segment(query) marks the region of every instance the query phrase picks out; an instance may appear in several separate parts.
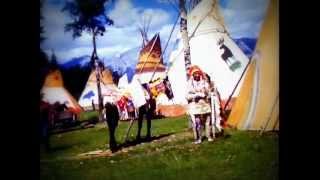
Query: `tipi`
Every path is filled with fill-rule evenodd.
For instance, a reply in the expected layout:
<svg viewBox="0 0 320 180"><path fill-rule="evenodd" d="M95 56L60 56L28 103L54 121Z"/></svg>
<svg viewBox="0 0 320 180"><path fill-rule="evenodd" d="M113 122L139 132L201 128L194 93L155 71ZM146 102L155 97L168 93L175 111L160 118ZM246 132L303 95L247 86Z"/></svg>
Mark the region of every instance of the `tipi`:
<svg viewBox="0 0 320 180"><path fill-rule="evenodd" d="M43 101L48 103L51 104L55 104L53 103L58 102L61 104L66 103L66 105L72 113L79 113L83 110L82 109L72 95L64 88L62 76L61 72L57 69L58 70L53 70L46 76L44 84L40 92L43 96Z"/></svg>
<svg viewBox="0 0 320 180"><path fill-rule="evenodd" d="M129 84L127 73L124 73L119 79L118 84L118 88L121 89L126 89Z"/></svg>
<svg viewBox="0 0 320 180"><path fill-rule="evenodd" d="M97 88L96 71L92 70L85 87L82 93L78 102L79 102L80 106L87 110L97 109L98 107L98 92ZM101 93L103 97L104 102L103 103L104 105L107 101L112 102L116 101L119 92L117 86L114 84L112 74L109 69L104 69L100 75L101 79L100 85L101 87Z"/></svg>
<svg viewBox="0 0 320 180"><path fill-rule="evenodd" d="M135 74L133 78L139 79L138 80L142 83L149 83L150 80L154 80L160 77L160 78L164 78L165 74L165 69L166 69L163 63L163 59L161 57L162 50L161 49L160 36L158 32L140 51L139 60L136 66Z"/></svg>
<svg viewBox="0 0 320 180"><path fill-rule="evenodd" d="M270 0L266 18L262 26L252 62L249 67L244 80L242 88L229 117L226 124L244 130L261 130L265 131L272 130L279 130L279 49L278 6L278 0Z"/></svg>
<svg viewBox="0 0 320 180"><path fill-rule="evenodd" d="M248 62L248 58L246 56L229 36L224 25L223 19L219 14L218 4L216 0L201 0L191 11L188 15L188 28L190 40L189 42L190 46L191 62L193 65L197 65L211 77L218 89L223 100L229 97L238 81ZM182 41L179 41L179 47L171 53L169 61L170 65L168 71L169 80L171 83L174 96L173 103L180 104L187 104L186 98L187 81L183 51L182 47L183 47ZM233 61L231 65L225 61L226 57L226 51L231 52ZM233 96L237 96L238 92L237 90ZM226 46L227 50L223 50Z"/></svg>

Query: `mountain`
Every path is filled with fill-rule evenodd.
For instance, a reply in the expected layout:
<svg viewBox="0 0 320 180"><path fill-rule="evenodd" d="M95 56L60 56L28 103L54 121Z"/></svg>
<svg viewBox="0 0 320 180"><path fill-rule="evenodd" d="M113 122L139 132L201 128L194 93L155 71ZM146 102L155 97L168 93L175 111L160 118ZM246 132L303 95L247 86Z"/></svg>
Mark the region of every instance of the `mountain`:
<svg viewBox="0 0 320 180"><path fill-rule="evenodd" d="M240 38L238 39L233 39L235 42L239 47L245 54L248 58L251 58L252 55L256 44L257 39L253 38Z"/></svg>
<svg viewBox="0 0 320 180"><path fill-rule="evenodd" d="M111 67L114 71L118 71L118 73L122 75L128 68L134 70L137 62L138 62L139 53L140 51L140 47L136 47L124 52L117 56L111 57L113 58L105 59L104 62L105 66L107 66Z"/></svg>
<svg viewBox="0 0 320 180"><path fill-rule="evenodd" d="M133 48L128 50L124 52L119 55L116 55L112 57L100 57L102 60L105 66L109 68L113 71L117 71L119 75L124 75L122 74L127 73L129 77L133 76L133 75L135 71L135 67L138 61L140 51L141 47L135 47ZM75 57L63 64L61 64L61 67L65 69L71 68L77 66L83 67L87 65L90 61L90 57L89 55L85 55L83 56ZM162 51L165 51L163 56L163 63L166 65L169 60L170 53L177 48L177 47L179 43L179 39L176 39L171 41L166 49L166 51L165 48L166 41L163 40L161 41Z"/></svg>
<svg viewBox="0 0 320 180"><path fill-rule="evenodd" d="M81 67L83 67L87 65L90 61L90 56L88 55L83 55L85 56L75 57L63 64L61 64L61 67L65 69L66 69L79 65Z"/></svg>

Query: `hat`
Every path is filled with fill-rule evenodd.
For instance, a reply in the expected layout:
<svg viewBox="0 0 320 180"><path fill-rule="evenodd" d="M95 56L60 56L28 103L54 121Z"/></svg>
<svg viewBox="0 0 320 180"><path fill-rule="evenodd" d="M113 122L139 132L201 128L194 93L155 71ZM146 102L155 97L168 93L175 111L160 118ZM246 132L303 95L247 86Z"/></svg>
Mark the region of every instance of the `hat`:
<svg viewBox="0 0 320 180"><path fill-rule="evenodd" d="M195 66L191 66L189 69L189 73L188 71L189 76L191 76L195 73L197 72L198 73L202 76L203 76L203 72L201 70L198 66L194 65Z"/></svg>

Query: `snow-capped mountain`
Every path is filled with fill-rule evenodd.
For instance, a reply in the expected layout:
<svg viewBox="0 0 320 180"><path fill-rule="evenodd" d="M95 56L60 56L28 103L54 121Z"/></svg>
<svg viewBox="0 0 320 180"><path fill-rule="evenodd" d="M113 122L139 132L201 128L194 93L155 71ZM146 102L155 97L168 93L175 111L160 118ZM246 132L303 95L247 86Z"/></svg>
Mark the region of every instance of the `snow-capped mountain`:
<svg viewBox="0 0 320 180"><path fill-rule="evenodd" d="M87 65L90 61L90 57L89 55L85 55L83 56L75 57L63 64L61 64L61 67L65 69L66 69L79 65L81 67L83 67Z"/></svg>
<svg viewBox="0 0 320 180"><path fill-rule="evenodd" d="M135 47L117 56L116 56L109 58L102 58L103 62L104 62L105 66L111 67L113 71L117 71L118 73L122 75L128 68L130 68L134 70L138 60L140 49L139 47Z"/></svg>
<svg viewBox="0 0 320 180"><path fill-rule="evenodd" d="M131 49L130 49L119 55L116 55L112 57L100 57L102 61L103 61L105 66L110 68L114 71L116 71L121 75L124 73L128 73L128 77L129 76L133 75L135 71L135 67L138 61L139 55L141 48L142 47L135 47ZM63 64L61 64L62 68L63 68L67 69L75 66L80 65L80 67L84 67L86 65L90 62L90 56L88 55L84 55L86 56L75 57ZM177 48L178 43L178 39L172 43L169 43L168 46L165 51L163 57L164 64L166 65L169 59L169 58L171 51ZM162 41L161 43L162 47L163 52L164 51L165 45L166 42Z"/></svg>
<svg viewBox="0 0 320 180"><path fill-rule="evenodd" d="M135 67L138 61L140 51L141 47L135 47L131 49L130 49L119 55L116 55L112 57L100 57L103 62L104 62L105 66L110 68L114 71L117 71L119 75L124 75L122 74L127 73L129 77L133 76L133 75L135 71ZM249 58L251 57L255 47L256 41L256 39L250 38L242 38L238 39L233 39L235 42L240 48ZM64 68L70 68L79 65L82 67L86 66L90 61L90 56L88 55L83 55L85 56L76 57L61 65L63 69ZM169 60L170 53L177 48L179 43L179 39L176 39L176 40L168 44L166 51L165 49L165 41L161 41L162 51L165 51L163 57L163 61L165 65L167 65Z"/></svg>

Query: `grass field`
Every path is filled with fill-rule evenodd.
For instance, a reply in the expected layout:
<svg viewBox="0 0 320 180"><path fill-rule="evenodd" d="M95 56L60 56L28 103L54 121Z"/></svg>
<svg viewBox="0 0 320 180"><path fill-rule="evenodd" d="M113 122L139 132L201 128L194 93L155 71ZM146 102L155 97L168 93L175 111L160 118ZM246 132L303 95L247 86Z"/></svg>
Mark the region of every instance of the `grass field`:
<svg viewBox="0 0 320 180"><path fill-rule="evenodd" d="M278 135L274 133L267 133L260 137L257 132L249 132L230 130L225 130L226 137L221 137L214 142L209 142L205 141L199 145L192 144L192 132L188 130L188 124L186 116L177 118L170 118L152 121L152 134L156 140L124 148L112 156L83 159L79 158L78 154L96 150L106 150L108 142L108 132L104 123L98 124L93 128L81 129L52 135L50 140L51 146L51 150L47 153L40 145L40 179L133 179L149 180L154 179L194 179L198 180L203 179L247 179L257 179L261 180L278 179L279 166L278 161ZM124 135L129 123L127 122L120 122L119 127L116 131L118 144L122 144L124 140ZM136 122L131 130L130 140L133 140L136 134ZM144 130L146 125L144 121Z"/></svg>

